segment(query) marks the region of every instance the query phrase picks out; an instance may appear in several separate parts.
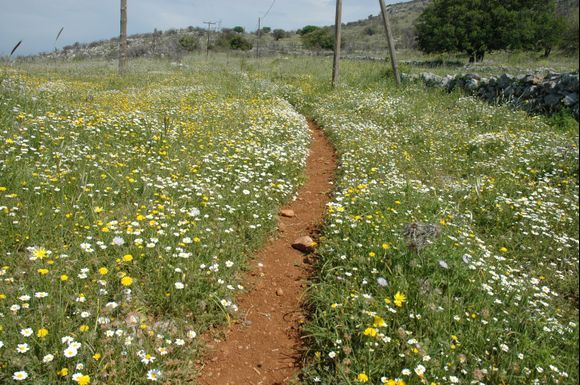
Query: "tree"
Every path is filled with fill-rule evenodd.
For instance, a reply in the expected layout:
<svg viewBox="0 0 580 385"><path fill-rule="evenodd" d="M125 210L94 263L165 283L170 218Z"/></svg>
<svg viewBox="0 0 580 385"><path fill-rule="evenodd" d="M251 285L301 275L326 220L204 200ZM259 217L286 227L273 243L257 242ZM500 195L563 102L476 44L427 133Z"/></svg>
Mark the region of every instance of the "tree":
<svg viewBox="0 0 580 385"><path fill-rule="evenodd" d="M557 40L559 35L558 21L555 15L555 0L434 0L417 20L417 40L419 48L427 53L444 52L465 52L469 57L471 61L482 61L486 52L502 49L523 49L532 50L543 48L547 54Z"/></svg>
<svg viewBox="0 0 580 385"><path fill-rule="evenodd" d="M310 33L320 29L320 27L309 25L308 25L303 28L297 31L297 34L303 36Z"/></svg>
<svg viewBox="0 0 580 385"><path fill-rule="evenodd" d="M271 27L263 27L261 30L262 33L264 34L268 34L272 31Z"/></svg>
<svg viewBox="0 0 580 385"><path fill-rule="evenodd" d="M248 51L252 49L253 47L252 43L244 37L240 35L236 35L232 37L231 37L229 41L229 47L233 50L237 50Z"/></svg>
<svg viewBox="0 0 580 385"><path fill-rule="evenodd" d="M182 49L186 51L191 52L199 48L199 44L198 39L191 35L184 35L180 37L178 41L179 45Z"/></svg>
<svg viewBox="0 0 580 385"><path fill-rule="evenodd" d="M301 39L304 47L313 50L334 50L335 40L331 28L316 28L315 30L306 34L302 35ZM344 39L341 43L341 46L344 46Z"/></svg>
<svg viewBox="0 0 580 385"><path fill-rule="evenodd" d="M560 47L566 52L570 54L578 52L580 47L579 40L580 30L579 15L578 8L576 8L575 12L571 12L563 18L563 29L562 40L560 43Z"/></svg>
<svg viewBox="0 0 580 385"><path fill-rule="evenodd" d="M239 33L240 33L240 34L245 32L245 29L244 28L240 26L237 26L233 28L233 31Z"/></svg>
<svg viewBox="0 0 580 385"><path fill-rule="evenodd" d="M286 37L287 37L287 33L285 30L281 29L274 29L272 33L273 38L277 41Z"/></svg>
<svg viewBox="0 0 580 385"><path fill-rule="evenodd" d="M253 47L252 43L242 35L238 33L231 31L223 32L217 41L217 45L223 48L227 49L247 51L252 49Z"/></svg>

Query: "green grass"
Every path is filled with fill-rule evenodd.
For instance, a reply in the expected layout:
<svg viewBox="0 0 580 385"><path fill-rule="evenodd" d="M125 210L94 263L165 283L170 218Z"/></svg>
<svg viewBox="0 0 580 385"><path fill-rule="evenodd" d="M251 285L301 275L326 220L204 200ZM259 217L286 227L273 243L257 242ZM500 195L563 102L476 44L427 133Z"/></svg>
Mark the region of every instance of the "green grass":
<svg viewBox="0 0 580 385"><path fill-rule="evenodd" d="M73 374L89 376L94 383L146 383L160 369L163 383L181 383L195 377L194 359L200 350L195 335L236 315L235 295L243 289L237 277L251 252L261 245L274 226L278 207L292 197L301 180L309 142L306 120L282 99L260 94L259 89L242 75L206 66L183 70L162 62L134 63L131 74L121 80L107 63L84 63L59 67L29 67L16 70L3 68L0 80L0 247L2 284L0 288L0 383L12 383L14 374L25 370L30 384L70 383ZM74 340L79 348L66 350Z"/></svg>
<svg viewBox="0 0 580 385"><path fill-rule="evenodd" d="M343 85L335 91L328 89L329 62L310 62L300 72L290 61L286 78L278 72L278 81L287 83L280 91L315 118L336 145L340 162L338 186L325 223L316 277L309 292L309 308L313 315L306 329L309 359L303 382L309 384L389 383L398 379L410 384L485 383L531 384L574 383L578 378L578 127L568 115L549 118L531 116L508 108L491 106L475 99L410 85L397 89L382 79L386 64L344 62ZM403 233L411 223L437 225L441 234L428 240L429 244L416 253ZM394 304L397 292L406 295L405 303Z"/></svg>
<svg viewBox="0 0 580 385"><path fill-rule="evenodd" d="M383 62L343 61L340 88L330 88L330 58L280 58L259 60L219 56L186 58L179 67L164 61L133 61L131 74L120 79L109 62L41 63L2 69L0 77L0 241L2 285L0 289L0 380L10 383L15 372L26 371L32 384L70 383L74 372L90 376L92 383L145 383L160 368L164 383L185 383L195 376L191 363L201 348L195 335L235 315L235 294L241 290L237 273L273 227L277 207L290 198L301 181L308 143L305 121L295 110L316 119L335 145L339 155L339 174L321 238L317 269L307 296L310 319L304 330L307 343L303 384L432 384L561 384L578 382L578 124L569 114L541 117L409 83L396 89ZM432 224L439 236L414 239L404 235L413 225ZM82 344L73 359L64 357L70 338ZM16 345L27 343L30 351L18 354Z"/></svg>

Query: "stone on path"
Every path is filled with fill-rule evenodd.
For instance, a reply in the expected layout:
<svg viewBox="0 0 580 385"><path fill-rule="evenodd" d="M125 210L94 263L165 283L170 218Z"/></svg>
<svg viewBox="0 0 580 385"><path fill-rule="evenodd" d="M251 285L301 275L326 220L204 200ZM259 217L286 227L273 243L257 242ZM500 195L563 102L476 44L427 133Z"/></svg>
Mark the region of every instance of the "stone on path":
<svg viewBox="0 0 580 385"><path fill-rule="evenodd" d="M314 247L316 244L312 238L308 236L303 236L294 241L292 245L293 248L302 252L306 253L314 251Z"/></svg>
<svg viewBox="0 0 580 385"><path fill-rule="evenodd" d="M294 211L289 209L284 209L280 211L280 215L283 217L289 218L293 218L296 216Z"/></svg>

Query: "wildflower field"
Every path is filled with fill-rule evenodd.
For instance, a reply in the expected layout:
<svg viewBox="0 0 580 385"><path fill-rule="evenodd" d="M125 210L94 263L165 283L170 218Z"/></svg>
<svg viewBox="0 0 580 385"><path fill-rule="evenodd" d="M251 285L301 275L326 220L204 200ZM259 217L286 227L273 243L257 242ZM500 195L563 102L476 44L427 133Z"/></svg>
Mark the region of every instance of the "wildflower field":
<svg viewBox="0 0 580 385"><path fill-rule="evenodd" d="M245 60L195 59L178 66L162 61L133 62L130 74L121 78L108 63L92 62L0 68L0 383L89 384L195 383L195 361L203 347L199 334L237 315L236 294L245 289L239 275L250 256L275 228L278 208L293 197L302 180L310 139L305 115L315 119L334 144L339 158L338 175L318 246L316 269L306 295L309 318L303 331L306 347L301 384L347 384L574 384L578 382L578 209L578 125L569 116L541 117L409 83L398 89L385 80L384 63L344 62L341 87L329 89L330 60L317 58Z"/></svg>
<svg viewBox="0 0 580 385"><path fill-rule="evenodd" d="M3 69L0 86L0 382L104 384L137 384L152 381L179 384L191 381L195 374L198 333L236 313L235 294L244 288L236 278L249 253L259 246L274 226L278 206L291 198L300 183L310 140L306 121L287 101L262 94L243 74L210 70L184 70L168 64L143 63L132 74L121 80L111 65L95 63L82 63L58 69Z"/></svg>
<svg viewBox="0 0 580 385"><path fill-rule="evenodd" d="M578 127L575 121L569 125L454 94L428 90L408 83L400 91L380 80L380 68L347 63L346 79L339 89L331 92L310 73L289 75L281 91L303 107L324 128L339 152L339 178L323 231L317 274L309 293L309 308L313 314L305 333L309 340L309 364L305 370L305 384L572 384L578 382Z"/></svg>

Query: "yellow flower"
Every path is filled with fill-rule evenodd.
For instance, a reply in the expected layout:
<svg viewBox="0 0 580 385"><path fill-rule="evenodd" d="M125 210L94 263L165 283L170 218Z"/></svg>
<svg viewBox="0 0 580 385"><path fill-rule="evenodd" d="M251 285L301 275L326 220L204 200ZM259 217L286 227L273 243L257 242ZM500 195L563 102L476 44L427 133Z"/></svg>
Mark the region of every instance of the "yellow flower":
<svg viewBox="0 0 580 385"><path fill-rule="evenodd" d="M67 281L70 278L66 275L64 274L60 276L60 280L63 282Z"/></svg>
<svg viewBox="0 0 580 385"><path fill-rule="evenodd" d="M376 253L374 252L370 252L369 255L371 257L375 257L376 255Z"/></svg>
<svg viewBox="0 0 580 385"><path fill-rule="evenodd" d="M398 307L402 307L404 303L405 303L407 299L406 295L400 292L397 292L394 297L394 304Z"/></svg>
<svg viewBox="0 0 580 385"><path fill-rule="evenodd" d="M108 269L106 267L102 267L98 269L98 271L100 275L104 275L108 274Z"/></svg>
<svg viewBox="0 0 580 385"><path fill-rule="evenodd" d="M121 279L121 283L122 285L127 287L132 285L133 282L133 278L129 277L130 276L126 276Z"/></svg>
<svg viewBox="0 0 580 385"><path fill-rule="evenodd" d="M129 254L122 256L123 263L124 262L131 262L133 260L133 256Z"/></svg>
<svg viewBox="0 0 580 385"><path fill-rule="evenodd" d="M376 328L381 327L385 327L386 325L386 323L383 318L379 317L380 316L375 316L374 319L373 326Z"/></svg>
<svg viewBox="0 0 580 385"><path fill-rule="evenodd" d="M361 383L365 383L369 381L369 377L364 373L359 373L357 377L357 381Z"/></svg>
<svg viewBox="0 0 580 385"><path fill-rule="evenodd" d="M377 330L374 328L370 327L366 329L365 330L363 333L365 336L374 337L377 335Z"/></svg>
<svg viewBox="0 0 580 385"><path fill-rule="evenodd" d="M76 382L80 385L86 385L90 384L91 380L90 376L86 375L82 375L82 376L77 377Z"/></svg>
<svg viewBox="0 0 580 385"><path fill-rule="evenodd" d="M81 325L79 328L80 331L83 332L87 332L89 330L89 326L87 325Z"/></svg>
<svg viewBox="0 0 580 385"><path fill-rule="evenodd" d="M457 336L453 335L451 337L451 342L450 347L453 351L454 350L461 345Z"/></svg>
<svg viewBox="0 0 580 385"><path fill-rule="evenodd" d="M57 371L57 375L61 376L62 377L66 377L68 374L68 368L62 368L61 370Z"/></svg>
<svg viewBox="0 0 580 385"><path fill-rule="evenodd" d="M385 250L387 250L391 248L391 245L388 243L383 243L382 248Z"/></svg>
<svg viewBox="0 0 580 385"><path fill-rule="evenodd" d="M498 250L502 253L507 253L508 251L509 250L505 247L502 247Z"/></svg>
<svg viewBox="0 0 580 385"><path fill-rule="evenodd" d="M37 271L40 275L44 275L48 274L49 270L44 268L40 268L42 269L38 269Z"/></svg>
<svg viewBox="0 0 580 385"><path fill-rule="evenodd" d="M49 333L47 329L46 328L42 328L37 331L37 335L39 338L43 338L47 336Z"/></svg>
<svg viewBox="0 0 580 385"><path fill-rule="evenodd" d="M92 357L93 359L97 361L101 358L101 354L99 353L95 353Z"/></svg>
<svg viewBox="0 0 580 385"><path fill-rule="evenodd" d="M48 256L48 251L43 247L37 247L32 251L32 255L37 258L39 259L43 259Z"/></svg>

